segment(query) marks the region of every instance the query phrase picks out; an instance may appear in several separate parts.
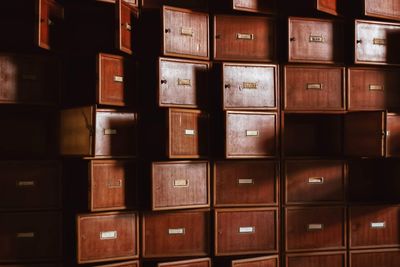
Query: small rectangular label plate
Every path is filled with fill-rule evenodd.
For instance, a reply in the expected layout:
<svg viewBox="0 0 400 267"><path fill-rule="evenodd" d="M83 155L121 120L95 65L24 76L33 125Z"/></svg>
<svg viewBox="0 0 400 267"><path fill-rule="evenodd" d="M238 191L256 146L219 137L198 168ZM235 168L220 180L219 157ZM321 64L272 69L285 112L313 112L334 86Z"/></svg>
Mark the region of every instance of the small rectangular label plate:
<svg viewBox="0 0 400 267"><path fill-rule="evenodd" d="M249 227L240 227L239 229L239 233L247 234L248 233L254 233L255 231L255 227L251 227L253 226Z"/></svg>
<svg viewBox="0 0 400 267"><path fill-rule="evenodd" d="M181 235L185 234L185 228L171 228L169 229L168 230L168 234L171 235Z"/></svg>
<svg viewBox="0 0 400 267"><path fill-rule="evenodd" d="M117 231L107 231L103 232L100 232L100 239L103 240L117 239Z"/></svg>

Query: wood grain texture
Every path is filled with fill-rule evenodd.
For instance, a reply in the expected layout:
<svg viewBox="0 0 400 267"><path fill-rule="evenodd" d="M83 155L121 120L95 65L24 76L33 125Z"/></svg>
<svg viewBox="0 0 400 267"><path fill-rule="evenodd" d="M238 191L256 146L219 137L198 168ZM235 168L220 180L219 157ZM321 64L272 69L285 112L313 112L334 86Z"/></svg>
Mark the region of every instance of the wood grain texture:
<svg viewBox="0 0 400 267"><path fill-rule="evenodd" d="M338 252L317 252L297 254L286 254L286 267L347 267L347 254L343 251Z"/></svg>

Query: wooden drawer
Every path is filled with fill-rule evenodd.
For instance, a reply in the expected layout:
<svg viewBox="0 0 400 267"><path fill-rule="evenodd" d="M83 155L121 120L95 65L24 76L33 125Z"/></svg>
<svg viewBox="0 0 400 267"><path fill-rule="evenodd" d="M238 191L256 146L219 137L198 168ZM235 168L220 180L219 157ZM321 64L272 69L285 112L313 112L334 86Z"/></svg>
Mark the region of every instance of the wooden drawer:
<svg viewBox="0 0 400 267"><path fill-rule="evenodd" d="M234 260L232 262L231 267L279 267L279 256L267 256L267 257L247 258L246 259Z"/></svg>
<svg viewBox="0 0 400 267"><path fill-rule="evenodd" d="M312 250L316 251L321 250L325 250L346 249L346 213L345 208L337 206L339 207L315 207L285 208L285 234L286 238L285 243L287 252L292 252Z"/></svg>
<svg viewBox="0 0 400 267"><path fill-rule="evenodd" d="M293 66L288 65L284 67L284 110L290 110L313 111L341 111L345 110L345 69L340 67L321 67Z"/></svg>
<svg viewBox="0 0 400 267"><path fill-rule="evenodd" d="M159 267L211 267L211 259L209 258L204 258L200 259L186 260L181 261L169 262L160 263L156 266Z"/></svg>
<svg viewBox="0 0 400 267"><path fill-rule="evenodd" d="M137 114L132 112L121 111L105 109L99 109L94 106L85 106L87 107L65 109L61 111L60 134L60 151L62 155L91 156L99 157L122 156L132 156L136 154L137 118Z"/></svg>
<svg viewBox="0 0 400 267"><path fill-rule="evenodd" d="M141 8L145 10L148 9L157 9L162 8L163 5L177 6L182 7L193 9L199 9L203 10L208 8L208 0L139 0L137 1L141 1Z"/></svg>
<svg viewBox="0 0 400 267"><path fill-rule="evenodd" d="M346 167L344 161L322 160L288 160L285 164L285 204L308 204L331 203L344 203L347 183Z"/></svg>
<svg viewBox="0 0 400 267"><path fill-rule="evenodd" d="M170 161L168 162L152 162L152 210L159 210L180 209L189 208L210 207L210 178L209 161Z"/></svg>
<svg viewBox="0 0 400 267"><path fill-rule="evenodd" d="M387 113L386 118L386 156L389 157L399 157L400 155L400 142L399 138L400 132L400 114L398 113Z"/></svg>
<svg viewBox="0 0 400 267"><path fill-rule="evenodd" d="M246 64L228 63L223 63L222 68L222 77L223 83L222 87L223 95L223 110L246 109L272 110L277 109L278 95L277 90L278 86L277 73L277 65Z"/></svg>
<svg viewBox="0 0 400 267"><path fill-rule="evenodd" d="M214 207L250 206L269 206L277 205L278 203L279 163L274 161L256 161L217 161L214 165Z"/></svg>
<svg viewBox="0 0 400 267"><path fill-rule="evenodd" d="M261 158L274 157L277 155L278 147L278 128L277 130L278 116L276 113L257 112L240 112L228 111L226 114L226 131L225 140L226 144L225 153L226 158Z"/></svg>
<svg viewBox="0 0 400 267"><path fill-rule="evenodd" d="M350 251L350 267L378 266L400 266L400 249L387 249L385 250L372 250L354 251Z"/></svg>
<svg viewBox="0 0 400 267"><path fill-rule="evenodd" d="M138 260L134 261L130 261L118 263L112 264L103 265L99 266L101 265L96 265L96 267L140 267L140 264Z"/></svg>
<svg viewBox="0 0 400 267"><path fill-rule="evenodd" d="M61 207L61 163L54 161L0 161L0 210L23 210L46 209L56 209Z"/></svg>
<svg viewBox="0 0 400 267"><path fill-rule="evenodd" d="M249 209L215 209L215 256L248 254L275 253L278 251L279 228L278 221L278 208L253 208Z"/></svg>
<svg viewBox="0 0 400 267"><path fill-rule="evenodd" d="M113 260L134 259L139 257L139 247L138 242L139 238L138 227L138 214L134 212L130 212L128 213L104 213L86 214L78 215L76 219L77 229L77 260L78 264L94 262L100 262Z"/></svg>
<svg viewBox="0 0 400 267"><path fill-rule="evenodd" d="M329 14L335 16L342 16L344 12L344 4L342 0L307 0L301 1L291 0L287 0L284 7L285 11L289 14L301 15L307 17L312 17Z"/></svg>
<svg viewBox="0 0 400 267"><path fill-rule="evenodd" d="M338 252L323 252L315 253L289 254L286 255L286 267L347 267L347 255L345 251L340 251Z"/></svg>
<svg viewBox="0 0 400 267"><path fill-rule="evenodd" d="M0 261L4 262L46 261L50 260L55 261L62 259L61 258L62 228L61 227L62 219L59 213L48 212L44 213L4 213L0 214L0 242L1 251L0 252Z"/></svg>
<svg viewBox="0 0 400 267"><path fill-rule="evenodd" d="M343 62L343 27L341 22L333 20L290 17L289 22L288 36L289 40L288 58L288 62L326 63L332 63Z"/></svg>
<svg viewBox="0 0 400 267"><path fill-rule="evenodd" d="M205 256L209 254L210 234L209 219L210 221L209 211L196 210L198 211L190 211L154 213L148 212L143 214L142 221L142 240L143 258L156 258L192 256Z"/></svg>
<svg viewBox="0 0 400 267"><path fill-rule="evenodd" d="M214 60L227 60L250 61L256 61L269 62L275 60L276 56L275 46L276 38L275 22L272 18L262 17L232 16L223 15L214 16Z"/></svg>
<svg viewBox="0 0 400 267"><path fill-rule="evenodd" d="M255 13L268 14L275 14L277 10L277 0L222 0L217 2L213 3L213 11L216 13L224 13L224 11L235 11Z"/></svg>
<svg viewBox="0 0 400 267"><path fill-rule="evenodd" d="M50 263L48 264L41 263L39 264L0 264L1 267L63 267L61 266L63 265L54 263L55 264Z"/></svg>
<svg viewBox="0 0 400 267"><path fill-rule="evenodd" d="M400 221L399 216L400 210L400 206L354 206L349 208L349 230L350 228L349 237L349 244L350 248L368 248L391 247L400 247L400 240L399 225Z"/></svg>
<svg viewBox="0 0 400 267"><path fill-rule="evenodd" d="M0 54L0 82L2 85L0 88L0 103L9 104L26 104L49 105L56 105L59 100L59 66L53 57L27 55Z"/></svg>
<svg viewBox="0 0 400 267"><path fill-rule="evenodd" d="M210 62L164 58L160 57L159 60L159 70L158 74L159 78L158 95L158 105L161 107L183 107L194 108L203 107L207 101L209 86L209 74Z"/></svg>
<svg viewBox="0 0 400 267"><path fill-rule="evenodd" d="M167 56L176 56L194 58L206 60L209 59L209 15L206 13L192 11L192 10L177 8L169 6L163 6L163 54Z"/></svg>
<svg viewBox="0 0 400 267"><path fill-rule="evenodd" d="M400 107L400 94L397 89L400 87L400 79L398 75L398 71L394 69L363 68L353 67L348 69L348 110L376 110L395 109Z"/></svg>
<svg viewBox="0 0 400 267"><path fill-rule="evenodd" d="M358 64L400 64L400 53L397 51L400 44L398 37L400 33L400 24L392 23L359 20L355 20L355 58L354 62Z"/></svg>
<svg viewBox="0 0 400 267"><path fill-rule="evenodd" d="M365 15L371 17L381 18L400 21L400 6L398 2L397 1L385 0L378 1L370 0L363 0L364 6L364 10L363 10Z"/></svg>

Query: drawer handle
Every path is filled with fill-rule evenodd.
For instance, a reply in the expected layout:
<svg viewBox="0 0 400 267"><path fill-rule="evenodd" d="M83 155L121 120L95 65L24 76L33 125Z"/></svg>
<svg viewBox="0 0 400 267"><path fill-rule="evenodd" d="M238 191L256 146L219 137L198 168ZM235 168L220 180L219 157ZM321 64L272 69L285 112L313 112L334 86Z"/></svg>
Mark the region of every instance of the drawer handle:
<svg viewBox="0 0 400 267"><path fill-rule="evenodd" d="M325 38L321 35L310 35L309 38L309 42L317 43L321 43L325 42Z"/></svg>
<svg viewBox="0 0 400 267"><path fill-rule="evenodd" d="M259 135L259 131L257 130L246 130L246 136L258 136Z"/></svg>
<svg viewBox="0 0 400 267"><path fill-rule="evenodd" d="M184 135L185 133L185 135L194 136L195 134L195 130L191 129L185 129Z"/></svg>
<svg viewBox="0 0 400 267"><path fill-rule="evenodd" d="M295 37L291 37L289 40L291 41L289 42L293 42L297 40L296 39Z"/></svg>
<svg viewBox="0 0 400 267"><path fill-rule="evenodd" d="M47 21L47 25L50 26L54 26L55 25L54 21L53 21L49 18L48 17L46 21L46 19L41 19L40 22L42 23L46 23Z"/></svg>
<svg viewBox="0 0 400 267"><path fill-rule="evenodd" d="M185 179L176 179L178 180L174 180L173 183L173 187L178 188L185 187L189 187L189 180Z"/></svg>
<svg viewBox="0 0 400 267"><path fill-rule="evenodd" d="M242 40L254 40L255 38L254 34L244 33L237 33L236 36L237 39Z"/></svg>
<svg viewBox="0 0 400 267"><path fill-rule="evenodd" d="M250 234L255 233L256 230L254 226L249 226L245 227L239 227L239 233L244 234Z"/></svg>
<svg viewBox="0 0 400 267"><path fill-rule="evenodd" d="M373 40L373 44L376 45L381 45L385 46L387 43L386 39L378 38L374 38Z"/></svg>
<svg viewBox="0 0 400 267"><path fill-rule="evenodd" d="M242 87L240 88L239 86L239 89L253 89L257 89L257 83L253 82L243 82Z"/></svg>
<svg viewBox="0 0 400 267"><path fill-rule="evenodd" d="M181 86L191 86L191 80L189 79L178 79L178 85Z"/></svg>
<svg viewBox="0 0 400 267"><path fill-rule="evenodd" d="M237 179L237 183L241 185L254 184L254 180L252 179Z"/></svg>
<svg viewBox="0 0 400 267"><path fill-rule="evenodd" d="M124 80L123 76L114 76L114 80L113 78L114 82L117 82L122 83Z"/></svg>
<svg viewBox="0 0 400 267"><path fill-rule="evenodd" d="M308 230L312 231L319 230L323 230L324 226L323 228L323 224L308 224Z"/></svg>
<svg viewBox="0 0 400 267"><path fill-rule="evenodd" d="M370 226L371 226L372 229L381 229L386 228L386 222L371 222Z"/></svg>
<svg viewBox="0 0 400 267"><path fill-rule="evenodd" d="M37 76L33 74L23 74L22 77L23 81L24 80L36 81L37 80Z"/></svg>
<svg viewBox="0 0 400 267"><path fill-rule="evenodd" d="M324 177L309 177L308 179L308 183L311 184L323 184L324 182Z"/></svg>
<svg viewBox="0 0 400 267"><path fill-rule="evenodd" d="M104 129L104 135L116 135L117 134L117 130L115 129Z"/></svg>
<svg viewBox="0 0 400 267"><path fill-rule="evenodd" d="M307 89L314 90L322 90L323 88L323 84L321 83L307 83Z"/></svg>
<svg viewBox="0 0 400 267"><path fill-rule="evenodd" d="M104 232L100 232L100 240L108 240L117 239L118 236L117 231L106 231Z"/></svg>
<svg viewBox="0 0 400 267"><path fill-rule="evenodd" d="M230 89L231 87L231 85L230 84L226 84L223 86L227 89Z"/></svg>
<svg viewBox="0 0 400 267"><path fill-rule="evenodd" d="M108 180L108 185L107 183L109 189L121 188L122 186L122 179L118 179L117 182L109 181Z"/></svg>
<svg viewBox="0 0 400 267"><path fill-rule="evenodd" d="M378 85L370 84L369 86L369 90L372 91L384 91L384 86L382 85Z"/></svg>
<svg viewBox="0 0 400 267"><path fill-rule="evenodd" d="M17 187L34 187L35 185L35 181L31 180L27 181L17 181L16 184Z"/></svg>
<svg viewBox="0 0 400 267"><path fill-rule="evenodd" d="M356 40L357 45L358 44L361 44L363 42L361 41L363 40L360 39Z"/></svg>
<svg viewBox="0 0 400 267"><path fill-rule="evenodd" d="M194 37L193 36L193 29L188 27L182 27L181 30L181 35L186 36Z"/></svg>
<svg viewBox="0 0 400 267"><path fill-rule="evenodd" d="M169 229L168 230L168 234L171 235L184 235L185 233L185 228L171 228Z"/></svg>
<svg viewBox="0 0 400 267"><path fill-rule="evenodd" d="M19 238L34 238L35 236L35 232L18 232L20 233L16 233L16 237Z"/></svg>
<svg viewBox="0 0 400 267"><path fill-rule="evenodd" d="M125 29L129 31L133 30L132 29L132 25L129 23L125 23Z"/></svg>

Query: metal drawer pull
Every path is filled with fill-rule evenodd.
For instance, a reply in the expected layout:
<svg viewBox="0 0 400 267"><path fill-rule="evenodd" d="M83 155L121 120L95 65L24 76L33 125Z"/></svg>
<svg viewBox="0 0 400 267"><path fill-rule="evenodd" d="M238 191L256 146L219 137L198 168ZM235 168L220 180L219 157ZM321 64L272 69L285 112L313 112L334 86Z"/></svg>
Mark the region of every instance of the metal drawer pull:
<svg viewBox="0 0 400 267"><path fill-rule="evenodd" d="M236 36L237 39L242 40L254 40L255 38L254 34L242 33L237 33Z"/></svg>
<svg viewBox="0 0 400 267"><path fill-rule="evenodd" d="M324 182L324 177L309 177L308 179L308 183L311 184L323 184Z"/></svg>
<svg viewBox="0 0 400 267"><path fill-rule="evenodd" d="M124 80L123 76L114 76L114 82L118 82L122 83Z"/></svg>
<svg viewBox="0 0 400 267"><path fill-rule="evenodd" d="M254 184L254 180L252 179L238 179L237 182L239 184Z"/></svg>
<svg viewBox="0 0 400 267"><path fill-rule="evenodd" d="M247 89L257 89L257 83L253 82L243 82L242 87L240 88Z"/></svg>
<svg viewBox="0 0 400 267"><path fill-rule="evenodd" d="M246 130L246 136L258 136L259 135L259 131L255 130Z"/></svg>
<svg viewBox="0 0 400 267"><path fill-rule="evenodd" d="M322 230L323 228L323 224L308 224L308 230Z"/></svg>
<svg viewBox="0 0 400 267"><path fill-rule="evenodd" d="M18 238L33 238L35 237L35 233L33 232L19 232L21 233L17 233L16 236Z"/></svg>
<svg viewBox="0 0 400 267"><path fill-rule="evenodd" d="M309 38L309 42L321 43L325 42L325 38L321 35L310 35Z"/></svg>
<svg viewBox="0 0 400 267"><path fill-rule="evenodd" d="M171 235L184 235L185 233L185 228L171 228L169 229L168 230L168 234Z"/></svg>
<svg viewBox="0 0 400 267"><path fill-rule="evenodd" d="M381 229L386 227L386 222L371 222L371 225L370 223L371 228L376 229Z"/></svg>
<svg viewBox="0 0 400 267"><path fill-rule="evenodd" d="M370 84L369 86L369 90L372 91L382 91L384 90L384 86L382 85L378 85Z"/></svg>
<svg viewBox="0 0 400 267"><path fill-rule="evenodd" d="M307 89L318 90L322 90L323 88L323 84L321 83L307 83Z"/></svg>
<svg viewBox="0 0 400 267"><path fill-rule="evenodd" d="M55 25L54 21L50 20L52 19L47 19L48 26L54 26Z"/></svg>
<svg viewBox="0 0 400 267"><path fill-rule="evenodd" d="M373 44L376 45L386 45L387 43L386 39L378 38L374 38L373 40Z"/></svg>
<svg viewBox="0 0 400 267"><path fill-rule="evenodd" d="M255 233L255 227L251 226L249 227L239 227L239 233L244 234Z"/></svg>
<svg viewBox="0 0 400 267"><path fill-rule="evenodd" d="M187 135L189 135L194 136L195 134L195 130L191 129L185 129L185 130L184 134Z"/></svg>
<svg viewBox="0 0 400 267"><path fill-rule="evenodd" d="M116 183L112 181L109 181L108 184L108 188L113 189L117 188L121 188L122 186L122 179L118 179Z"/></svg>
<svg viewBox="0 0 400 267"><path fill-rule="evenodd" d="M126 30L131 31L132 29L132 27L130 23L125 23L125 26Z"/></svg>
<svg viewBox="0 0 400 267"><path fill-rule="evenodd" d="M174 180L173 183L173 187L188 187L189 185L189 180L183 179L176 179L178 180Z"/></svg>
<svg viewBox="0 0 400 267"><path fill-rule="evenodd" d="M32 180L28 181L17 181L16 186L19 187L31 187L35 186L35 181L31 181Z"/></svg>
<svg viewBox="0 0 400 267"><path fill-rule="evenodd" d="M107 231L103 232L100 232L100 240L106 240L117 239L118 235L117 236L117 231Z"/></svg>
<svg viewBox="0 0 400 267"><path fill-rule="evenodd" d="M189 79L178 79L178 85L183 86L191 86L191 80Z"/></svg>
<svg viewBox="0 0 400 267"><path fill-rule="evenodd" d="M104 129L104 135L116 135L117 134L117 130L115 129Z"/></svg>
<svg viewBox="0 0 400 267"><path fill-rule="evenodd" d="M181 35L185 36L189 36L192 37L193 35L193 29L191 28L186 27L182 27L181 30Z"/></svg>
<svg viewBox="0 0 400 267"><path fill-rule="evenodd" d="M37 76L33 74L23 74L22 77L23 81L24 80L36 81L37 80Z"/></svg>

